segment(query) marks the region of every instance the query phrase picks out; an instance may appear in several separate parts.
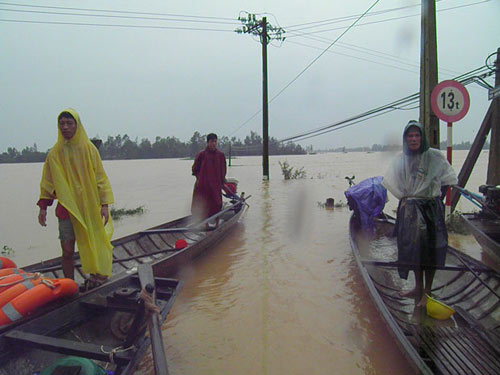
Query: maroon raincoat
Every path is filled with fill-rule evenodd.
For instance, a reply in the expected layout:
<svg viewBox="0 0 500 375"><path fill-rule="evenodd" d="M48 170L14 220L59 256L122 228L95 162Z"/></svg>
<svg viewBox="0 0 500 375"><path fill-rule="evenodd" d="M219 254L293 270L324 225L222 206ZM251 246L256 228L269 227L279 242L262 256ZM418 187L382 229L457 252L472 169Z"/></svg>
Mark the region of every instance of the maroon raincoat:
<svg viewBox="0 0 500 375"><path fill-rule="evenodd" d="M191 211L193 215L200 219L204 219L209 217L220 211L222 207L222 189L225 182L226 168L226 162L224 153L218 150L211 151L208 148L198 153L192 167L192 173L196 178L196 182L194 187Z"/></svg>

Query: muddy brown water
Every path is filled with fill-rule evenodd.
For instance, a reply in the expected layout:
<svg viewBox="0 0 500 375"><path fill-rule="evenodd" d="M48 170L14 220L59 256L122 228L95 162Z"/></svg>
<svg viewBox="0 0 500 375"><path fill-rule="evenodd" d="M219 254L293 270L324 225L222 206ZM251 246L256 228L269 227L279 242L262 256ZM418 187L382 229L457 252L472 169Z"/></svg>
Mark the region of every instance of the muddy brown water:
<svg viewBox="0 0 500 375"><path fill-rule="evenodd" d="M261 157L244 157L233 159L227 175L239 179L239 190L251 195L250 206L241 221L224 241L182 269L176 276L184 281L184 287L163 327L163 334L170 374L412 374L411 367L396 345L373 304L360 276L351 252L348 234L349 209L344 207L327 210L320 205L330 196L338 203L346 201L342 192L349 186L345 177L355 175L357 181L383 173L392 155L388 153L329 153L303 156L272 156L269 182L262 182ZM104 161L104 165L112 184L117 208L145 207L145 214L115 221L115 238L128 234L189 214L191 196L194 179L190 174L191 160L162 159L158 160ZM13 249L12 259L20 266L60 255L54 210L50 209L47 229L38 226L36 202L42 163L29 164L0 164L0 250L5 246ZM476 258L489 262L471 236L451 236L450 242ZM467 186L473 192L486 180L487 153L483 151ZM304 167L308 178L284 182L278 162L285 160L295 168ZM152 374L153 368L149 354L141 364L138 374ZM455 151L454 164L457 173L466 156L466 151ZM393 197L385 208L390 214L398 204ZM458 209L468 211L475 207L461 200Z"/></svg>

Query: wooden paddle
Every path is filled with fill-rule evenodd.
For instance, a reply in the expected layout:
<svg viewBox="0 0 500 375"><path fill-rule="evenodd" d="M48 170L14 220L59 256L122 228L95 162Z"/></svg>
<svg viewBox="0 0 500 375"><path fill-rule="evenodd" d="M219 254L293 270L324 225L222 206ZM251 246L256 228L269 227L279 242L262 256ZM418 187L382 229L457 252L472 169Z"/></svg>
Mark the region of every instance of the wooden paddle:
<svg viewBox="0 0 500 375"><path fill-rule="evenodd" d="M161 326L156 313L154 313L150 316L149 333L152 349L155 373L157 375L168 375L168 369L162 337L161 330ZM145 289L152 297L153 304L155 304L155 289L154 287L155 283L152 268L150 264L141 264L138 268L138 272L141 288Z"/></svg>

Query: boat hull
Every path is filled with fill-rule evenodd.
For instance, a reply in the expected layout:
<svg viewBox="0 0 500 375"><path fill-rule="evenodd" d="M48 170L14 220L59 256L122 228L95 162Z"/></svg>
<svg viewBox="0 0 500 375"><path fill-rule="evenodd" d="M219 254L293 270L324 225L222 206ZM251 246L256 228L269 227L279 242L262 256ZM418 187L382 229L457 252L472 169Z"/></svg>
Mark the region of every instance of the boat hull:
<svg viewBox="0 0 500 375"><path fill-rule="evenodd" d="M150 345L150 339L145 334L145 327L142 322L135 334L127 338L127 323L133 320L139 309L138 298L141 287L138 273L130 274L124 273L86 294L78 296L68 303L3 333L0 336L0 375L31 374L48 367L57 360L69 356L74 356L91 359L113 371L117 375L131 375ZM180 281L163 278L155 278L156 303L160 309L159 321L164 322L182 285ZM110 351L121 346L126 350L117 350L111 363Z"/></svg>
<svg viewBox="0 0 500 375"><path fill-rule="evenodd" d="M482 248L495 263L500 267L500 220L485 219L474 213L466 213L460 215L473 235Z"/></svg>
<svg viewBox="0 0 500 375"><path fill-rule="evenodd" d="M352 250L364 282L390 333L417 373L422 374L468 374L472 373L491 374L500 373L500 356L498 350L500 343L500 274L481 263L449 247L445 266L437 268L432 291L433 297L453 307L457 311L452 318L442 321L427 316L425 308L416 306L416 300L400 297L399 291L414 288L413 272L408 280L400 279L397 269L401 264L397 262L397 247L395 239L392 235L394 231L394 219L385 216L375 220L375 235L369 235L362 231L354 215L350 221L350 237Z"/></svg>

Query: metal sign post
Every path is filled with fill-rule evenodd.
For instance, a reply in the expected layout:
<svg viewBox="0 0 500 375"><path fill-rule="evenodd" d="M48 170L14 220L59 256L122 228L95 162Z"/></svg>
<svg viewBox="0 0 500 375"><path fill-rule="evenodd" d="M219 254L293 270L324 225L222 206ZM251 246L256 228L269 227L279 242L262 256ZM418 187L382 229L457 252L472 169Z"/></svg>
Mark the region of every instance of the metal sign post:
<svg viewBox="0 0 500 375"><path fill-rule="evenodd" d="M470 102L470 98L468 92L462 84L456 81L451 80L447 80L439 83L433 90L431 96L431 106L434 114L440 119L447 122L447 159L450 164L452 164L452 127L453 123L463 118L469 110ZM447 219L451 213L451 191L449 187L446 195L445 212Z"/></svg>

